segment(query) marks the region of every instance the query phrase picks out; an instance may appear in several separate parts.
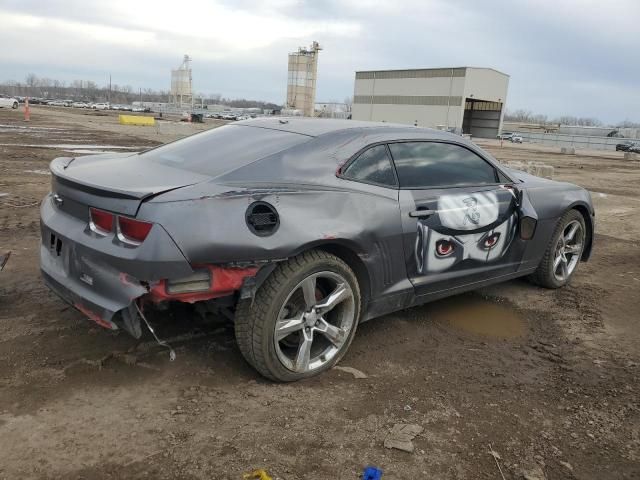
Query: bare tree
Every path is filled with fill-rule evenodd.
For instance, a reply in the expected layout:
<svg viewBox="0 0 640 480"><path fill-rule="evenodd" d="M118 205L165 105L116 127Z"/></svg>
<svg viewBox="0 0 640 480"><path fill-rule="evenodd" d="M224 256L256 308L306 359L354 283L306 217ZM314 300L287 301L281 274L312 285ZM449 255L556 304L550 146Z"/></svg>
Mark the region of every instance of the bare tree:
<svg viewBox="0 0 640 480"><path fill-rule="evenodd" d="M38 78L34 73L30 73L25 77L25 82L28 87L34 87L38 85Z"/></svg>
<svg viewBox="0 0 640 480"><path fill-rule="evenodd" d="M169 90L156 90L149 88L140 89L136 91L129 85L112 84L110 90L108 85L102 86L93 81L77 79L69 82L45 77L39 77L32 72L25 77L25 83L13 80L8 80L0 83L0 91L12 95L44 96L46 98L61 98L88 101L105 101L110 98L113 103L129 104L138 100L150 102L169 102ZM255 107L265 109L278 109L282 107L271 102L243 99L225 99L218 93L206 95L207 103L221 103L233 107L242 107L246 108Z"/></svg>
<svg viewBox="0 0 640 480"><path fill-rule="evenodd" d="M346 110L347 112L351 112L352 110L353 99L351 96L347 96L344 100L344 104L346 105Z"/></svg>
<svg viewBox="0 0 640 480"><path fill-rule="evenodd" d="M625 120L616 124L616 127L621 128L640 128L640 122L634 122L628 119L625 119Z"/></svg>

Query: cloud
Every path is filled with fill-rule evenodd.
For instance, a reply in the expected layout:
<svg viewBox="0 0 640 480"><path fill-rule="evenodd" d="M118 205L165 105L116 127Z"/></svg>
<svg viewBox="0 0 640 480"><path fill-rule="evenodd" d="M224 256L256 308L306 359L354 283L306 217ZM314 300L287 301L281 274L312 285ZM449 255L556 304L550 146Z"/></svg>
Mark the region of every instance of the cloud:
<svg viewBox="0 0 640 480"><path fill-rule="evenodd" d="M319 60L318 100L341 100L353 93L354 71L368 69L437 67L470 65L493 67L511 75L507 108L525 108L552 116L566 114L598 117L608 122L627 118L640 120L640 97L636 92L640 66L635 58L640 36L636 18L640 18L640 3L635 0L604 2L593 0L536 0L505 3L498 0L404 0L395 2L372 0L185 0L173 3L152 1L4 0L0 5L3 27L0 31L0 44L7 47L0 52L3 76L20 80L31 71L41 76L91 79L102 83L109 72L118 77L118 83L143 87L168 88L170 69L178 66L184 53L193 56L194 84L199 91L282 102L285 96L287 53L316 39L324 47Z"/></svg>

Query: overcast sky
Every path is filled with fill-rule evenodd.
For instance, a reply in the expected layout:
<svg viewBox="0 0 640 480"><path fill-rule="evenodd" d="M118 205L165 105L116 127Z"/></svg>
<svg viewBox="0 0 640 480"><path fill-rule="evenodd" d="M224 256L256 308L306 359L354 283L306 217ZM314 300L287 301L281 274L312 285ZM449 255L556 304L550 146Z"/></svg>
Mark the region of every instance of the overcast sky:
<svg viewBox="0 0 640 480"><path fill-rule="evenodd" d="M28 73L69 81L74 79L93 80L104 86L110 73L117 84L168 90L170 83L170 69L178 67L185 52L192 56L195 91L283 103L286 93L287 53L316 39L324 49L319 58L318 101L341 101L352 94L355 70L463 66L491 67L511 75L507 105L508 110L523 108L553 116L565 114L596 117L608 123L628 119L640 122L640 0L533 0L529 1L467 0L277 0L269 1L237 0L0 0L0 80L23 80Z"/></svg>

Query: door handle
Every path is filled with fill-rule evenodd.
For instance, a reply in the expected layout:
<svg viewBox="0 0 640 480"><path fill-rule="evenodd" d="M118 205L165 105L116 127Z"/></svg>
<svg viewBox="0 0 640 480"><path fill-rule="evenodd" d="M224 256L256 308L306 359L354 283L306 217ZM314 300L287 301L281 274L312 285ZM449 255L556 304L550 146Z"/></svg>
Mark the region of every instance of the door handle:
<svg viewBox="0 0 640 480"><path fill-rule="evenodd" d="M425 218L429 217L433 215L438 212L436 210L424 209L420 209L409 212L409 216L415 218Z"/></svg>

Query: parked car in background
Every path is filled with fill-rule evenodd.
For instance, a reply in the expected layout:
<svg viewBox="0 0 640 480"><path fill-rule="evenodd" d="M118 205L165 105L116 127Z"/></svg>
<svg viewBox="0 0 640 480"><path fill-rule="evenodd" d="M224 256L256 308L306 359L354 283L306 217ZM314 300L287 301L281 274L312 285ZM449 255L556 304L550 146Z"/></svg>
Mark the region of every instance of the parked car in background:
<svg viewBox="0 0 640 480"><path fill-rule="evenodd" d="M89 106L84 102L73 102L72 105L72 107L79 108L86 108Z"/></svg>
<svg viewBox="0 0 640 480"><path fill-rule="evenodd" d="M502 140L510 140L511 138L514 134L510 132L504 132L502 133L497 135L497 139Z"/></svg>
<svg viewBox="0 0 640 480"><path fill-rule="evenodd" d="M109 109L113 110L122 111L131 111L132 109L133 108L129 105L119 104L111 104L109 107Z"/></svg>
<svg viewBox="0 0 640 480"><path fill-rule="evenodd" d="M110 106L108 103L104 103L100 102L101 103L93 103L91 106L92 109L97 110L107 110L111 107Z"/></svg>
<svg viewBox="0 0 640 480"><path fill-rule="evenodd" d="M536 283L547 288L561 288L571 281L580 262L590 258L593 239L594 211L589 191L570 183L547 180L505 167L469 140L446 132L384 123L281 117L236 122L143 152L56 158L50 165L52 190L41 203L41 270L47 286L100 326L115 330L121 328L139 339L145 316L155 303L160 309L172 302L202 303L203 308L225 312L234 322L238 347L248 363L267 378L279 381L296 381L330 369L347 351L361 322L461 292L527 275ZM381 359L385 357L383 344L375 347Z"/></svg>
<svg viewBox="0 0 640 480"><path fill-rule="evenodd" d="M618 144L616 144L615 150L618 151L629 151L629 149L635 145L635 142L627 141L626 142L622 142Z"/></svg>
<svg viewBox="0 0 640 480"><path fill-rule="evenodd" d="M513 143L522 143L523 141L523 137L520 135L516 133L515 133L511 135L510 140Z"/></svg>
<svg viewBox="0 0 640 480"><path fill-rule="evenodd" d="M628 151L631 152L636 153L640 153L640 143L635 143L629 147Z"/></svg>
<svg viewBox="0 0 640 480"><path fill-rule="evenodd" d="M8 108L17 109L19 105L19 103L17 99L13 97L11 97L4 95L0 95L0 107L4 108Z"/></svg>

